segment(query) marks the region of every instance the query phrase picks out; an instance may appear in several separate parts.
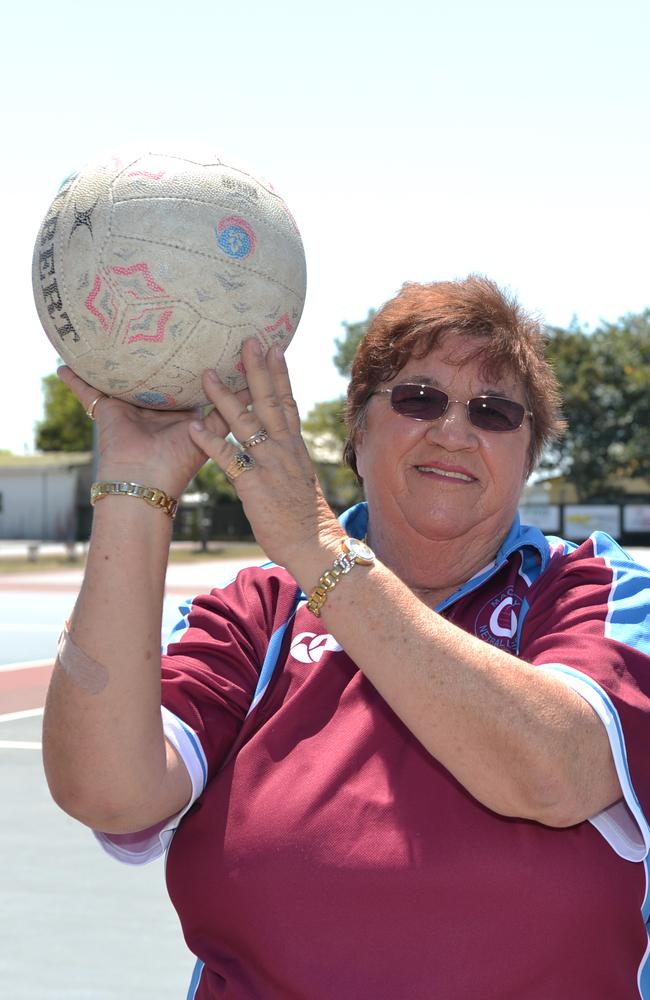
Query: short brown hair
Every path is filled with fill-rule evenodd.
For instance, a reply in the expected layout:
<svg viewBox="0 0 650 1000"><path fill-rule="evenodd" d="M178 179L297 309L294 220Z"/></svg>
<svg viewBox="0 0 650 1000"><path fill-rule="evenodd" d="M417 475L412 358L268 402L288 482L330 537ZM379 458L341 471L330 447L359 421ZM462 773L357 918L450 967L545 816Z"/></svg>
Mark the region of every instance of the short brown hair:
<svg viewBox="0 0 650 1000"><path fill-rule="evenodd" d="M476 337L476 348L465 351L457 360L459 365L475 359L481 359L482 377L500 377L505 371L521 380L529 409L533 412L528 473L536 466L544 446L560 434L564 426L560 411L560 396L558 380L545 356L546 339L539 321L524 311L517 301L485 276L470 275L467 279L426 284L408 283L375 314L358 348L352 367L345 416L348 433L343 459L358 476L354 443L364 424L367 405L377 386L397 375L411 357L424 357L450 333Z"/></svg>

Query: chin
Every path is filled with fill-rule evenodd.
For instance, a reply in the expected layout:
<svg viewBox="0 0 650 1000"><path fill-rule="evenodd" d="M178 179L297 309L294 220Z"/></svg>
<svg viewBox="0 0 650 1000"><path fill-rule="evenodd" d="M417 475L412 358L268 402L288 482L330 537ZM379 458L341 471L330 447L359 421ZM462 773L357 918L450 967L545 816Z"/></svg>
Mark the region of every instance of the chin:
<svg viewBox="0 0 650 1000"><path fill-rule="evenodd" d="M475 515L471 518L459 516L458 512L443 513L439 511L432 512L429 517L419 511L408 515L405 511L405 519L409 527L419 535L431 541L442 541L456 539L471 532L482 520Z"/></svg>

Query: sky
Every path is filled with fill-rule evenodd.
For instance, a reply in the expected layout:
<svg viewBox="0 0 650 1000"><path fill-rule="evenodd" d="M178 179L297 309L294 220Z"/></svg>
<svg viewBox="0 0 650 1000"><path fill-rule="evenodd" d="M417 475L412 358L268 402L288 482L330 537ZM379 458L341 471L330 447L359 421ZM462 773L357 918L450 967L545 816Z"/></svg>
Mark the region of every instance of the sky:
<svg viewBox="0 0 650 1000"><path fill-rule="evenodd" d="M481 273L495 279L550 324L567 326L574 316L587 327L650 307L649 232L650 70L646 51L650 20L648 0L552 0L358 1L262 0L114 1L108 5L78 0L13 4L3 16L4 53L0 67L4 238L0 242L0 278L6 335L10 337L0 398L0 449L32 452L34 423L42 416L42 378L56 369L56 353L39 325L31 287L31 255L38 227L62 179L100 154L126 145L164 150L206 145L268 177L286 200L302 233L307 260L308 288L303 317L287 356L301 413L345 390L331 359L345 322L357 322L393 295L406 280L434 281Z"/></svg>

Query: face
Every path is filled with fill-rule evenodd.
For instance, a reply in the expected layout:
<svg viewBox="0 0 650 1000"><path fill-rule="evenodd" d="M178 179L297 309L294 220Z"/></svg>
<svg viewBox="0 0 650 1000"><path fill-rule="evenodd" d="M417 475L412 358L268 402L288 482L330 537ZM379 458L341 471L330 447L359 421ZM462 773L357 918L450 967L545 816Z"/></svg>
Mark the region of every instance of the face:
<svg viewBox="0 0 650 1000"><path fill-rule="evenodd" d="M502 433L478 429L469 422L464 402L474 396L497 394L527 405L523 388L514 377L506 375L492 382L480 375L480 361L471 361L459 366L452 358L477 342L458 336L446 340L422 359L410 359L399 374L379 388L388 388L405 381L428 383L446 392L451 400L463 401L449 404L446 413L436 421L416 420L393 411L388 394L374 395L369 402L364 428L355 445L357 461L369 504L373 538L377 532L397 536L415 533L427 540L477 542L481 551L493 544L495 552L509 529L515 515L526 474L530 439L530 420L526 417L520 429Z"/></svg>

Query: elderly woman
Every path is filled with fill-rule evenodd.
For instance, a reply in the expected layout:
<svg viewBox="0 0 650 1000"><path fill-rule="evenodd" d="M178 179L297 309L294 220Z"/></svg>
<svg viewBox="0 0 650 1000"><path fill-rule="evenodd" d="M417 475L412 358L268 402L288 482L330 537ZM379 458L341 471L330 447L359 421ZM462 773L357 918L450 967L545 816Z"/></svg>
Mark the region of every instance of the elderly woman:
<svg viewBox="0 0 650 1000"><path fill-rule="evenodd" d="M250 394L237 398L209 371L204 389L216 407L204 421L186 414L143 411L97 394L65 368L62 377L100 424L100 477L85 582L60 646L45 717L45 762L52 793L63 808L91 827L114 856L137 863L167 850L167 881L189 946L198 959L189 997L236 1000L431 1000L621 1000L650 995L645 907L650 761L646 731L650 669L647 615L648 574L599 532L578 547L518 523L519 494L544 445L560 429L556 387L538 325L486 278L406 287L377 314L357 353L349 391L347 456L368 498L337 521L321 492L303 442L283 356L247 341L243 353ZM164 578L174 502L207 455L232 477L258 541L275 563L242 571L231 584L192 601L162 658L162 713L159 639Z"/></svg>

